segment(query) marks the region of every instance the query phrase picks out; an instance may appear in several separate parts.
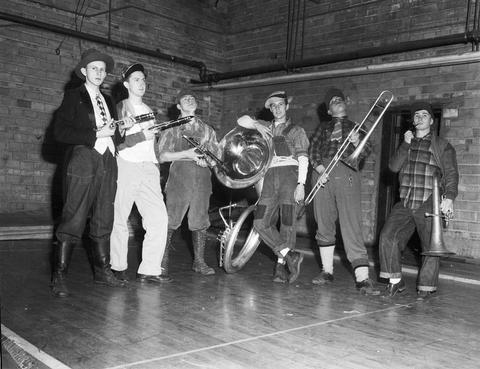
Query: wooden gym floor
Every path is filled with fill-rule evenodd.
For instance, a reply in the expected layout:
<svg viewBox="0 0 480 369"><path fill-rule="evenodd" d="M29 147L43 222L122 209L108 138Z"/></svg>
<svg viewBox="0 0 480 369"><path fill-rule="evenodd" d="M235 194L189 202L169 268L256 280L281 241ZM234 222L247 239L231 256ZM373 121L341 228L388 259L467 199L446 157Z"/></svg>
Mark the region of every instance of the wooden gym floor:
<svg viewBox="0 0 480 369"><path fill-rule="evenodd" d="M307 252L298 281L290 285L271 283L273 260L270 252L261 246L244 268L236 274L227 274L216 266L216 276L203 277L190 271L191 255L184 235L176 234L170 272L175 282L161 285L140 285L133 280L128 288L108 288L94 285L85 250L80 246L74 252L69 275L72 297L64 299L54 299L49 290L50 266L50 246L47 240L0 241L2 352L2 368L83 368L87 369L214 368L327 368L369 368L478 368L480 360L479 284L441 279L439 292L426 301L416 301L415 274L406 274L407 291L393 300L359 295L355 289L352 276L344 262L336 259L334 284L326 287L313 286L309 281L319 272L316 258ZM217 241L210 237L207 259L211 266L217 263ZM130 276L134 279L138 242L132 241L130 248Z"/></svg>

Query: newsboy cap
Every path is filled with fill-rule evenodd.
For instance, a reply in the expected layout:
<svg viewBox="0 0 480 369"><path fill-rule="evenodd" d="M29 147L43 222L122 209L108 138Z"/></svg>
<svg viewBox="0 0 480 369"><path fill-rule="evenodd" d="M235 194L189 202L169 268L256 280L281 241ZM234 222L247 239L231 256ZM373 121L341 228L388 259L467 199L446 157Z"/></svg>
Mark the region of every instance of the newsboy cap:
<svg viewBox="0 0 480 369"><path fill-rule="evenodd" d="M432 106L427 102L423 101L419 101L412 104L411 111L412 117L414 116L417 111L424 110L428 112L432 119L434 116Z"/></svg>
<svg viewBox="0 0 480 369"><path fill-rule="evenodd" d="M343 93L340 89L335 88L331 88L327 90L324 100L325 105L328 107L333 97L339 97L343 99L345 102L345 97Z"/></svg>

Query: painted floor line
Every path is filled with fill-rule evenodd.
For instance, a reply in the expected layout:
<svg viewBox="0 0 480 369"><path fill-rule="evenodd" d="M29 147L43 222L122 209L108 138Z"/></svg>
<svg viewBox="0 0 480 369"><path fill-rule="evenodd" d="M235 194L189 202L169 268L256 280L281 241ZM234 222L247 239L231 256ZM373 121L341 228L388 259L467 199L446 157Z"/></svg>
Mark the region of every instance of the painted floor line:
<svg viewBox="0 0 480 369"><path fill-rule="evenodd" d="M16 334L8 328L1 323L1 329L2 335L7 338L23 350L36 359L47 366L52 369L72 369L46 353Z"/></svg>
<svg viewBox="0 0 480 369"><path fill-rule="evenodd" d="M411 304L404 304L402 305L396 305L392 307L377 310L369 312L346 316L341 318L333 319L311 324L279 331L252 337L210 346L163 356L146 360L139 361L108 368L105 369L124 369L143 364L147 364L168 359L191 354L212 350L219 348L240 344L279 335L324 325L341 321L353 319L387 311L394 310L411 306Z"/></svg>

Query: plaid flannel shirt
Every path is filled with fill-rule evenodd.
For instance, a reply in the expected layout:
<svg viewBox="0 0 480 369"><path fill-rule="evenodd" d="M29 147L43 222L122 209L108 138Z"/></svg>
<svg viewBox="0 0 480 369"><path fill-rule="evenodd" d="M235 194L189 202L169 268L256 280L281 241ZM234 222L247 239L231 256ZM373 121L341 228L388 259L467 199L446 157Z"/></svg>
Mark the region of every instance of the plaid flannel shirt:
<svg viewBox="0 0 480 369"><path fill-rule="evenodd" d="M432 135L430 134L422 138L412 138L406 164L400 172L400 197L405 207L415 210L429 198L432 193L433 185L433 173L440 170L435 161L431 147L431 141Z"/></svg>
<svg viewBox="0 0 480 369"><path fill-rule="evenodd" d="M320 123L311 139L311 143L308 152L310 162L313 168L315 168L320 165L326 167L335 155L340 147L356 124L345 117L334 117L330 122ZM342 125L342 137L341 141L331 140L331 137L336 121L341 121ZM371 144L367 142L359 157L360 162L371 152ZM354 152L355 148L354 144L349 144L342 157L347 157ZM360 140L362 140L362 132L360 132Z"/></svg>

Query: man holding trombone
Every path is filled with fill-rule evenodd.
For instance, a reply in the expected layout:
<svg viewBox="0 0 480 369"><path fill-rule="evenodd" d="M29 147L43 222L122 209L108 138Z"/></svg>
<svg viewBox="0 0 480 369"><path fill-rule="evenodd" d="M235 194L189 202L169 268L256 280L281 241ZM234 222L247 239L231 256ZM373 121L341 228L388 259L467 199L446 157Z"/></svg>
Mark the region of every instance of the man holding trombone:
<svg viewBox="0 0 480 369"><path fill-rule="evenodd" d="M396 153L389 162L389 168L394 172L399 172L400 192L400 201L394 205L380 236L380 277L390 279L384 294L385 297L392 297L406 289L406 285L401 273L401 253L416 228L420 238L422 251L425 255L418 275L417 288L418 298L422 300L429 296L437 290L440 260L441 253L432 253L432 218L427 216L429 212L437 207L447 218L453 214L453 201L458 193L458 183L459 177L455 149L448 141L432 133L431 128L434 122L432 109L430 104L423 102L417 102L412 107L414 131L409 129L404 136L404 141L399 147ZM435 194L439 194L440 189L443 193L442 199L435 199ZM437 215L437 221L441 223L440 214L430 214L433 216ZM441 227L437 227L437 232L441 234Z"/></svg>
<svg viewBox="0 0 480 369"><path fill-rule="evenodd" d="M315 186L320 179L322 187L313 199L314 215L317 225L316 238L322 262L322 272L312 280L312 284L323 285L333 283L333 268L334 252L336 241L336 222L339 221L346 255L354 270L357 290L363 294L376 295L380 293L374 286L373 282L369 277L369 259L362 235L361 214L361 195L360 184L361 180L359 172L340 161L336 162L333 168L329 163L337 157L337 152L342 150L345 157L353 153L356 147L361 143L359 131L355 127L355 123L347 119L347 110L344 94L340 90L333 88L328 90L324 101L332 118L329 122L319 125L311 140L309 151L309 158L314 171L312 178L312 182ZM362 161L371 151L369 143L364 142L365 149L360 154L357 160ZM327 166L332 168L327 176L322 176Z"/></svg>

